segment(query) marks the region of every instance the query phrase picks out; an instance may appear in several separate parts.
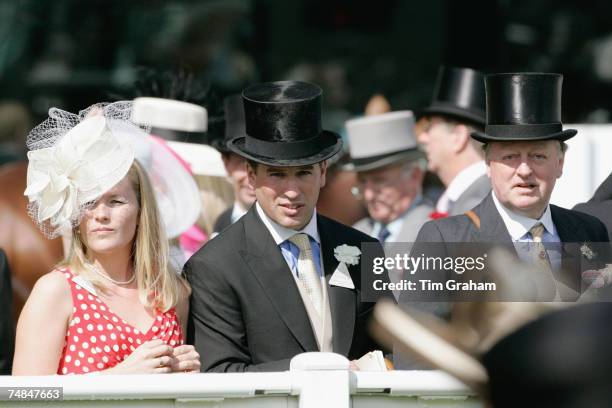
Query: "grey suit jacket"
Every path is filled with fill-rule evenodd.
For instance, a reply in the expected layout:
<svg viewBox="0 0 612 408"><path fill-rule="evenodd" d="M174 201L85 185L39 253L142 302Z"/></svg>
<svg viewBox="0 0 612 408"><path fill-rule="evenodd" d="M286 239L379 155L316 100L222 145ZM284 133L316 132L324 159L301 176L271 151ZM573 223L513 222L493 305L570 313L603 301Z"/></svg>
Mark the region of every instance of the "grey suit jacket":
<svg viewBox="0 0 612 408"><path fill-rule="evenodd" d="M487 175L483 175L473 182L460 196L453 204L449 212L449 215L457 215L462 214L478 205L491 191L491 186L489 177Z"/></svg>
<svg viewBox="0 0 612 408"><path fill-rule="evenodd" d="M245 216L227 228L190 258L184 269L192 288L187 342L194 345L200 354L203 372L283 371L289 369L290 359L301 352L318 351L316 340L304 305L292 274L279 248L253 206ZM356 289L329 285L329 280L340 262L334 257L334 248L343 244L358 246L363 242L378 242L372 238L326 217L317 215L318 227L321 240L321 251L332 319L332 350L351 359L359 358L369 351L382 348L370 336L366 327L375 303L362 301L361 264L347 266ZM382 247L378 244L375 256L383 256ZM391 298L391 293L381 293L386 297Z"/></svg>
<svg viewBox="0 0 612 408"><path fill-rule="evenodd" d="M405 252L406 245L400 243L412 243L416 240L419 230L426 222L430 220L430 215L434 208L430 202L423 200L413 208L411 208L404 218L398 237L394 242L387 241L384 244L385 253L387 257L394 257L398 252ZM364 218L356 223L353 227L371 236L373 227L375 223L371 218ZM403 272L391 269L388 271L390 281L395 283L400 281L403 276ZM396 300L399 296L400 292L396 290L392 292Z"/></svg>
<svg viewBox="0 0 612 408"><path fill-rule="evenodd" d="M414 242L420 229L424 223L430 220L430 215L433 210L432 204L424 200L413 208L409 210L405 217L396 242ZM365 218L358 221L353 227L358 230L363 232L366 234L371 235L375 222L370 218Z"/></svg>

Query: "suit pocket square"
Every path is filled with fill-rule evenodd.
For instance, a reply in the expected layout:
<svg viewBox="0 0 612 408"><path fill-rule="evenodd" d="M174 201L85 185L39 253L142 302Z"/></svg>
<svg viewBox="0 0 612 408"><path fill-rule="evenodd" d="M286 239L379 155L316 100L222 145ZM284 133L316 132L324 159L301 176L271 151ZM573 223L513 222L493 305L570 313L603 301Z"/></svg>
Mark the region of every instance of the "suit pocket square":
<svg viewBox="0 0 612 408"><path fill-rule="evenodd" d="M336 269L332 275L329 281L329 286L335 286L342 287L350 289L355 289L355 287L347 267L345 263L341 262Z"/></svg>

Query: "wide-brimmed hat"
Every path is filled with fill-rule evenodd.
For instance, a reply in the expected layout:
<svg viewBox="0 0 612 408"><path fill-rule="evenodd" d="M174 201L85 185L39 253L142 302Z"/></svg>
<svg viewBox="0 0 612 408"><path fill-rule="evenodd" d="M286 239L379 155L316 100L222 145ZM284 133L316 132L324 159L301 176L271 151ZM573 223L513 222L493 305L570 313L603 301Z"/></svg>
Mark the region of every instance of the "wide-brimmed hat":
<svg viewBox="0 0 612 408"><path fill-rule="evenodd" d="M134 99L133 104L131 120L135 123L150 126L152 133L167 140L190 143L204 144L208 141L206 135L208 123L208 116L207 111L204 107L191 103L176 100L154 97L139 97Z"/></svg>
<svg viewBox="0 0 612 408"><path fill-rule="evenodd" d="M436 114L458 119L464 121L472 122L479 125L484 125L486 116L485 114L486 108L484 74L473 69L458 67L446 67L442 66L439 70L435 88L431 104L417 112L418 117Z"/></svg>
<svg viewBox="0 0 612 408"><path fill-rule="evenodd" d="M403 161L416 160L424 157L424 153L418 147L414 129L415 122L412 111L397 111L353 119L346 121L346 126L349 144L351 163L344 167L348 170L365 171L379 168Z"/></svg>
<svg viewBox="0 0 612 408"><path fill-rule="evenodd" d="M275 166L297 166L314 164L330 158L342 148L342 140L338 134L321 128L321 88L314 84L297 81L281 81L253 85L244 90L242 94L245 116L246 135L233 138L227 144L230 149L241 156L259 163Z"/></svg>
<svg viewBox="0 0 612 408"><path fill-rule="evenodd" d="M230 140L239 137L246 137L246 132L244 106L241 94L235 94L226 97L223 102L224 106L224 119L220 122L219 131L220 135L217 135L211 142L211 146L212 146L222 153L228 153L232 151L227 145Z"/></svg>
<svg viewBox="0 0 612 408"><path fill-rule="evenodd" d="M49 118L31 131L28 137L28 168L27 187L24 193L29 199L29 212L43 233L51 239L68 232L79 224L84 213L96 200L125 177L136 158L142 164L151 182L167 234L171 239L193 225L200 211L201 205L197 186L188 171L161 140L157 140L148 134L149 127L141 128L131 121L132 101L96 104L76 114L53 108L49 112Z"/></svg>
<svg viewBox="0 0 612 408"><path fill-rule="evenodd" d="M169 99L152 97L139 97L134 100L131 117L132 121L140 125L149 126L152 134L164 138L170 148L189 164L192 173L198 175L225 177L226 173L221 157L216 149L202 142L204 136L207 142L214 127L209 121L207 110L202 106L191 103Z"/></svg>
<svg viewBox="0 0 612 408"><path fill-rule="evenodd" d="M561 119L562 75L553 73L503 73L487 75L485 79L487 114L486 124L484 132L476 131L470 135L475 139L484 143L496 141L524 141L555 140L564 141L576 135L577 130L571 129L563 130Z"/></svg>
<svg viewBox="0 0 612 408"><path fill-rule="evenodd" d="M146 171L152 186L159 212L164 224L166 234L168 239L176 238L195 224L202 210L202 202L198 187L186 163L168 145L164 139L150 135L143 131L137 131L128 123L119 123L115 128L116 137L127 140L133 148L135 157Z"/></svg>

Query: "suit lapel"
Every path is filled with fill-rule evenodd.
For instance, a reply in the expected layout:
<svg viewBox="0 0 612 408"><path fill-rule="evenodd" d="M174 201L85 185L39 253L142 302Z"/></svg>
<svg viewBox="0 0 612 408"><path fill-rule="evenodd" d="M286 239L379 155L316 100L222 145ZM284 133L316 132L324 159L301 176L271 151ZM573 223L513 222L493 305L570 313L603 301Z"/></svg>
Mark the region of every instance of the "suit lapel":
<svg viewBox="0 0 612 408"><path fill-rule="evenodd" d="M475 212L480 216L480 237L479 242L489 242L503 244L512 245L512 239L501 216L494 203L491 193L489 193L485 199L475 208Z"/></svg>
<svg viewBox="0 0 612 408"><path fill-rule="evenodd" d="M254 205L244 217L244 222L246 241L246 248L240 251L251 271L259 282L263 290L281 318L305 351L319 351L306 310L292 274L280 250L274 241L271 235L257 214Z"/></svg>
<svg viewBox="0 0 612 408"><path fill-rule="evenodd" d="M356 293L355 290L337 286L330 286L329 281L339 263L334 255L334 248L342 243L336 241L336 236L335 232L329 223L324 217L318 216L318 226L321 243L321 252L323 261L325 277L327 285L332 321L332 335L333 351L340 354L348 355L352 341L354 328L355 316Z"/></svg>

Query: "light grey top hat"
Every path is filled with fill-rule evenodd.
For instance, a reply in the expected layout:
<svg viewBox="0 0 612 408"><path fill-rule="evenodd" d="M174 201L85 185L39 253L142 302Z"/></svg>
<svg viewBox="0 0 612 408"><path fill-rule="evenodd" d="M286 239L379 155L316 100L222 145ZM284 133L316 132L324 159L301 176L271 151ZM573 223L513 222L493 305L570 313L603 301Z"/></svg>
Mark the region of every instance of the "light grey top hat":
<svg viewBox="0 0 612 408"><path fill-rule="evenodd" d="M416 137L414 132L415 122L412 111L398 111L352 119L346 122L346 126L349 143L349 150L352 161L345 169L357 171L368 171L396 163L405 160L413 160L423 158L424 154L418 147Z"/></svg>

